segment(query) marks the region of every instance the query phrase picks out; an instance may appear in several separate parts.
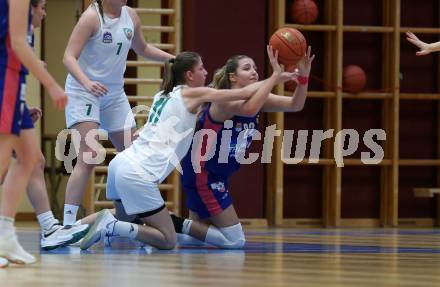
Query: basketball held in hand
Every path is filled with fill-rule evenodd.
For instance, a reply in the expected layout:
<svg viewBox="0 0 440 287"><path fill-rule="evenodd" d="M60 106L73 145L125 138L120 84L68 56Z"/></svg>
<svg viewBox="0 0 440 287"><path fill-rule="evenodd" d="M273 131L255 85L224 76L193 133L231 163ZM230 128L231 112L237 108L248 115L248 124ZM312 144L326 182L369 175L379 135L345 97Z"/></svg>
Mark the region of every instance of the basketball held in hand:
<svg viewBox="0 0 440 287"><path fill-rule="evenodd" d="M299 60L305 55L307 45L306 40L302 33L296 29L292 28L281 28L274 33L271 37L269 41L274 50L278 50L278 58L279 62L285 66L292 66L296 65Z"/></svg>

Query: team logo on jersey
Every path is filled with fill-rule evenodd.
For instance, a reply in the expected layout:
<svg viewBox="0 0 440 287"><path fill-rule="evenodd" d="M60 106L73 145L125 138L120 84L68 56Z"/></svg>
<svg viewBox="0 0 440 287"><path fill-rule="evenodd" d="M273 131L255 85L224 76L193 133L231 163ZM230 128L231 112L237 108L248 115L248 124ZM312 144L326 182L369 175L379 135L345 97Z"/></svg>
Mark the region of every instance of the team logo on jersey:
<svg viewBox="0 0 440 287"><path fill-rule="evenodd" d="M133 31L131 29L127 28L123 28L123 30L125 34L125 35L129 41L131 40L133 35Z"/></svg>
<svg viewBox="0 0 440 287"><path fill-rule="evenodd" d="M112 43L112 34L109 32L105 32L103 36L103 43L109 44L107 43Z"/></svg>
<svg viewBox="0 0 440 287"><path fill-rule="evenodd" d="M226 191L225 184L222 182L220 182L210 183L211 189L216 190L220 192L224 192Z"/></svg>

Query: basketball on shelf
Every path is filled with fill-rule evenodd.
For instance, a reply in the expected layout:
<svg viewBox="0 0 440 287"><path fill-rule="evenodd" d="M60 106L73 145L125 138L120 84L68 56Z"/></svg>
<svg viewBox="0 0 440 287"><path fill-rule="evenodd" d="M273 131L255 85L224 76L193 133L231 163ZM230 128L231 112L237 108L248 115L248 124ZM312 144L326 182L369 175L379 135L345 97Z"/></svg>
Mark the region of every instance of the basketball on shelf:
<svg viewBox="0 0 440 287"><path fill-rule="evenodd" d="M311 24L315 22L317 20L319 12L318 13L318 8L316 4L313 0L294 0L291 6L291 17L294 23L305 24Z"/></svg>
<svg viewBox="0 0 440 287"><path fill-rule="evenodd" d="M279 62L285 66L292 66L296 64L305 54L307 45L306 40L302 33L296 29L292 28L279 28L271 37L269 42L273 49L278 51L278 56Z"/></svg>
<svg viewBox="0 0 440 287"><path fill-rule="evenodd" d="M358 93L362 91L365 86L367 79L366 75L363 69L360 67L356 65L349 65L343 68L343 90L347 92L354 93Z"/></svg>

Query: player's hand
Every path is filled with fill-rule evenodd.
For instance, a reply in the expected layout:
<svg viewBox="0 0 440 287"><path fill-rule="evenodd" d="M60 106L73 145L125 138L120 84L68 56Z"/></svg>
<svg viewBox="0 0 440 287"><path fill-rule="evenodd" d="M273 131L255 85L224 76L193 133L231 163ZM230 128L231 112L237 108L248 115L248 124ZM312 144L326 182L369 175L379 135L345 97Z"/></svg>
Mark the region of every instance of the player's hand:
<svg viewBox="0 0 440 287"><path fill-rule="evenodd" d="M277 49L274 53L273 48L271 45L267 45L267 52L272 69L274 74L279 74L283 72L284 71L284 67L278 63L278 51Z"/></svg>
<svg viewBox="0 0 440 287"><path fill-rule="evenodd" d="M300 60L297 64L297 68L300 76L305 77L309 77L309 76L311 69L311 65L315 57L315 55L311 55L311 46L308 46L307 52L306 53Z"/></svg>
<svg viewBox="0 0 440 287"><path fill-rule="evenodd" d="M415 55L420 56L429 54L433 51L430 50L430 44L424 42L419 39L416 35L411 32L407 31L409 32L406 32L407 40L411 43L418 47L421 50L415 53L417 54Z"/></svg>
<svg viewBox="0 0 440 287"><path fill-rule="evenodd" d="M90 92L93 95L97 97L100 97L106 95L108 91L105 85L102 84L96 81L89 81L85 86L85 87L89 93Z"/></svg>
<svg viewBox="0 0 440 287"><path fill-rule="evenodd" d="M57 84L56 84L52 86L54 87L49 88L48 91L52 99L53 104L56 109L63 110L66 105L68 100L67 96L62 88Z"/></svg>
<svg viewBox="0 0 440 287"><path fill-rule="evenodd" d="M42 112L40 108L36 107L30 107L29 110L30 115L33 122L34 123L40 119L42 115Z"/></svg>
<svg viewBox="0 0 440 287"><path fill-rule="evenodd" d="M278 51L274 52L272 46L267 46L267 52L273 71L273 76L277 77L277 84L279 84L292 80L296 80L298 74L296 71L292 72L288 72L284 71L284 66L279 64L278 61Z"/></svg>

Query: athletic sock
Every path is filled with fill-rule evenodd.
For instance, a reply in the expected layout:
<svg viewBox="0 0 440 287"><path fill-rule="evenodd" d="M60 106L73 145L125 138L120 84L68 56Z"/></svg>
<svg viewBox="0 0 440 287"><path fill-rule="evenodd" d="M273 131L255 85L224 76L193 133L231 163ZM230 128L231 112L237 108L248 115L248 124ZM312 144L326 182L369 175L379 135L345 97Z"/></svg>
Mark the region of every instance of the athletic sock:
<svg viewBox="0 0 440 287"><path fill-rule="evenodd" d="M0 236L5 236L16 233L15 232L14 223L14 218L4 216L0 216Z"/></svg>
<svg viewBox="0 0 440 287"><path fill-rule="evenodd" d="M111 227L111 225L106 228L110 231L111 236L116 236L127 237L131 239L135 239L137 237L138 231L138 225L136 224L120 221L115 221Z"/></svg>
<svg viewBox="0 0 440 287"><path fill-rule="evenodd" d="M58 224L59 224L59 221L56 219L55 218L52 212L53 211L48 211L38 215L37 214L37 218L39 223L42 230L49 230L53 225Z"/></svg>
<svg viewBox="0 0 440 287"><path fill-rule="evenodd" d="M64 212L63 225L72 225L75 223L77 214L79 207L79 206L67 204L65 204L64 207Z"/></svg>
<svg viewBox="0 0 440 287"><path fill-rule="evenodd" d="M182 233L190 235L188 234L190 234L191 226L193 222L192 220L188 219L184 219L183 222L182 229Z"/></svg>

